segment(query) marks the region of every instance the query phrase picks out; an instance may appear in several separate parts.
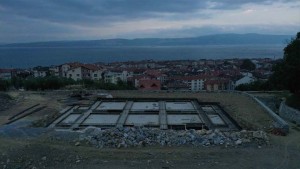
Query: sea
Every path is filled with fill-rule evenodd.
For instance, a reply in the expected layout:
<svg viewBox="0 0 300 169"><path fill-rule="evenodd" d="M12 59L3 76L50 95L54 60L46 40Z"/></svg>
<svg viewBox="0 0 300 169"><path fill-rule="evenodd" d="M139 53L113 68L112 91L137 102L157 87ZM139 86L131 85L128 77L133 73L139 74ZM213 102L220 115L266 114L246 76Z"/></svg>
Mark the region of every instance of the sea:
<svg viewBox="0 0 300 169"><path fill-rule="evenodd" d="M267 58L278 59L283 57L283 50L286 45L275 44L277 45L213 45L191 46L154 46L132 47L134 46L126 47L0 47L0 68L29 68L37 66L45 66L58 65L69 62L93 63L100 62L108 63L113 62L129 61L152 60L162 61L163 60L188 60L211 59L251 58Z"/></svg>

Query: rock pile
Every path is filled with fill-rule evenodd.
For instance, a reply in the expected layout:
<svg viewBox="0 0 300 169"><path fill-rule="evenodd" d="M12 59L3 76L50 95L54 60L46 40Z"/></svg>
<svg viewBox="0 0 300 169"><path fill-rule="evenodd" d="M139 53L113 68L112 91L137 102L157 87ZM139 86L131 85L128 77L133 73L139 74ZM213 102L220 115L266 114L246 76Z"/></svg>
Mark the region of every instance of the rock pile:
<svg viewBox="0 0 300 169"><path fill-rule="evenodd" d="M100 128L88 127L80 134L78 142L86 143L90 144L99 148L108 147L112 147L116 148L127 147L146 146L150 145L173 146L187 145L202 146L218 145L233 146L244 144L254 143L260 145L264 145L269 143L267 134L262 131L247 131L245 130L237 132L222 132L218 130L193 130L195 129L179 131L175 130L162 130L154 128L135 127L115 128L103 130Z"/></svg>

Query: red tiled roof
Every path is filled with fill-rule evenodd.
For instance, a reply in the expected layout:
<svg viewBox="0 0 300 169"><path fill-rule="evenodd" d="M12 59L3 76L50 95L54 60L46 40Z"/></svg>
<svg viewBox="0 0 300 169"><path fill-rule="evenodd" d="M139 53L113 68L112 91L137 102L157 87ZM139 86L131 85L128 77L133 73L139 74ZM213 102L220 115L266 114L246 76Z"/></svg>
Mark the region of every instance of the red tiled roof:
<svg viewBox="0 0 300 169"><path fill-rule="evenodd" d="M185 80L183 81L192 80L196 80L201 79L199 80L203 79L203 80L210 77L211 76L203 75L197 75L193 76L184 76L170 77L170 79L175 80Z"/></svg>
<svg viewBox="0 0 300 169"><path fill-rule="evenodd" d="M77 62L69 62L71 63L66 63L62 65L70 65L70 67L78 67L84 64Z"/></svg>
<svg viewBox="0 0 300 169"><path fill-rule="evenodd" d="M159 80L151 79L143 79L139 81L139 87L138 85L139 90L160 90L161 88L161 84Z"/></svg>
<svg viewBox="0 0 300 169"><path fill-rule="evenodd" d="M148 79L154 79L150 76L144 75L135 75L129 78L133 80L135 79L139 80Z"/></svg>
<svg viewBox="0 0 300 169"><path fill-rule="evenodd" d="M167 84L167 87L170 88L189 88L189 85L185 83L179 82L171 82Z"/></svg>
<svg viewBox="0 0 300 169"><path fill-rule="evenodd" d="M102 67L92 64L86 64L82 65L82 66L88 69L96 71L96 70L100 70Z"/></svg>
<svg viewBox="0 0 300 169"><path fill-rule="evenodd" d="M146 70L144 73L148 75L158 77L163 75L164 74L160 71L158 70L148 69L150 70Z"/></svg>
<svg viewBox="0 0 300 169"><path fill-rule="evenodd" d="M14 69L0 69L0 73L9 73L17 71Z"/></svg>
<svg viewBox="0 0 300 169"><path fill-rule="evenodd" d="M204 84L206 85L221 84L228 83L229 81L229 79L209 79L205 81Z"/></svg>
<svg viewBox="0 0 300 169"><path fill-rule="evenodd" d="M69 64L71 68L71 69L75 69L79 67L82 67L86 69L93 70L94 71L103 69L103 67L92 64L86 64L76 63L72 63L74 64Z"/></svg>

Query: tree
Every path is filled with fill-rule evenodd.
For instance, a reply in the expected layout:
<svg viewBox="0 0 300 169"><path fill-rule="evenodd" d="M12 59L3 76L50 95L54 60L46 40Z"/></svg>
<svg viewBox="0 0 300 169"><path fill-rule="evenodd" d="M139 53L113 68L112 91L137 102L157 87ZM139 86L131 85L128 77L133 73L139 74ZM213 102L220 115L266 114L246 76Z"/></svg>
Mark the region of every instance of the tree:
<svg viewBox="0 0 300 169"><path fill-rule="evenodd" d="M250 71L255 70L256 67L254 63L249 59L245 59L240 67L242 69L249 70Z"/></svg>
<svg viewBox="0 0 300 169"><path fill-rule="evenodd" d="M4 91L8 90L10 86L10 82L8 80L4 80L0 79L0 91Z"/></svg>
<svg viewBox="0 0 300 169"><path fill-rule="evenodd" d="M286 89L290 90L291 92L300 96L300 32L298 32L295 39L294 37L287 45L284 49L284 56L282 62L276 64L273 70L274 72L270 79L270 82L275 83L279 86L281 86Z"/></svg>

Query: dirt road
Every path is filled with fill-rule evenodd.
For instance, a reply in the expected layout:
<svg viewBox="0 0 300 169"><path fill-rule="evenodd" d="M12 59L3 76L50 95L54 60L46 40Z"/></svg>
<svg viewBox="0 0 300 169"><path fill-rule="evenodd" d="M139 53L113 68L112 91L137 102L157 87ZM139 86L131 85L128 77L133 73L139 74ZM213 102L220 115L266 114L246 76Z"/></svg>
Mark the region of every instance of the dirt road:
<svg viewBox="0 0 300 169"><path fill-rule="evenodd" d="M224 146L208 147L198 147L198 148L186 146L180 147L149 147L137 148L115 149L97 149L92 147L80 146L75 146L73 144L62 142L50 142L39 139L31 140L22 140L0 139L0 155L1 167L6 168L73 168L77 169L86 168L172 168L234 168L238 169L243 168L262 168L273 169L277 168L284 169L295 169L300 167L300 150L299 145L294 144L295 140L287 140L289 137L273 137L271 141L275 144L265 147L250 146L244 147L235 147L225 148Z"/></svg>

